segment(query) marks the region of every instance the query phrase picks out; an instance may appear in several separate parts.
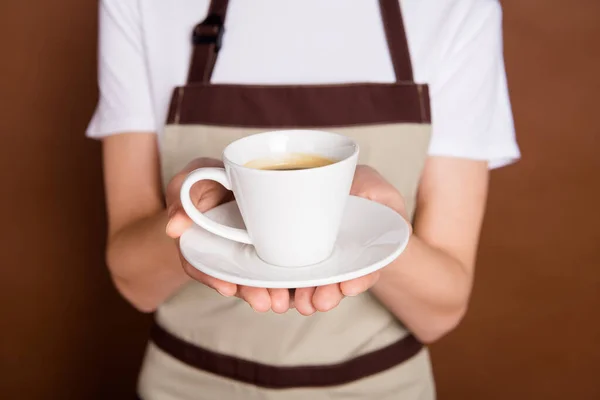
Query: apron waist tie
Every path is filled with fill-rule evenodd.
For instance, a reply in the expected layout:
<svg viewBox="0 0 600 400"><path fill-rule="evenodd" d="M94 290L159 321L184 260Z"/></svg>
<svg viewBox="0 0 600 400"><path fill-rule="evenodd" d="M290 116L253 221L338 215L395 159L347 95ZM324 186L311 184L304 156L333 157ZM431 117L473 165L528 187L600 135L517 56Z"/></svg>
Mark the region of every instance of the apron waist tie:
<svg viewBox="0 0 600 400"><path fill-rule="evenodd" d="M256 386L273 389L283 389L309 387L322 387L342 385L379 373L398 365L418 354L423 346L411 333L398 341L380 349L340 363L323 365L297 366L273 366L218 353L209 350L188 342L175 336L154 322L150 335L151 341L163 351L178 360L192 367L227 378Z"/></svg>

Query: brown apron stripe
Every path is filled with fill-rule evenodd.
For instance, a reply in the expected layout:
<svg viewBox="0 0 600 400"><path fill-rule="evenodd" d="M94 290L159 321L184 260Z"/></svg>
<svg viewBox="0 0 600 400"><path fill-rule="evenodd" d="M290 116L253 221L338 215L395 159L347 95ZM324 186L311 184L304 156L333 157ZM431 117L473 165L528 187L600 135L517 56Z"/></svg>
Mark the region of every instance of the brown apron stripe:
<svg viewBox="0 0 600 400"><path fill-rule="evenodd" d="M220 126L259 128L291 128L334 127L392 123L430 123L428 86L424 85L410 84L361 84L339 85L297 86L271 86L207 85L199 84L181 87L174 91L168 117L167 124L198 124Z"/></svg>
<svg viewBox="0 0 600 400"><path fill-rule="evenodd" d="M156 346L169 355L186 364L204 371L241 382L265 388L279 389L309 387L323 387L340 385L352 382L384 371L400 364L418 354L423 346L413 335L409 335L397 342L383 348L338 364L326 365L282 367L263 364L213 352L185 341L173 335L155 323L151 331L151 339Z"/></svg>
<svg viewBox="0 0 600 400"><path fill-rule="evenodd" d="M380 0L379 4L382 18L387 40L390 56L392 60L397 82L414 82L413 75L412 64L400 6L400 0Z"/></svg>
<svg viewBox="0 0 600 400"><path fill-rule="evenodd" d="M211 0L209 7L208 15L218 15L224 20L227 12L229 0Z"/></svg>
<svg viewBox="0 0 600 400"><path fill-rule="evenodd" d="M228 4L228 0L212 0L209 6L209 10L205 19L194 27L192 34L192 40L193 48L190 67L188 71L188 83L197 82L201 82L208 83L215 65L218 51L219 51L222 43L224 32L224 25Z"/></svg>

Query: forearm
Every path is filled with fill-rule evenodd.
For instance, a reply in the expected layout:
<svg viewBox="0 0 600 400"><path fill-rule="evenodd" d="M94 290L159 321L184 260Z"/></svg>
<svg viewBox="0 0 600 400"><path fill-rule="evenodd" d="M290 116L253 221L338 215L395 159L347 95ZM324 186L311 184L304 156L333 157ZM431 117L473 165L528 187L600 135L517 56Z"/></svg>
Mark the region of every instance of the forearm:
<svg viewBox="0 0 600 400"><path fill-rule="evenodd" d="M440 250L436 249L414 235L403 254L394 262L382 270L380 279L372 289L373 294L400 320L420 339L425 342L435 341L457 325L466 310L472 279L470 275L460 262Z"/></svg>
<svg viewBox="0 0 600 400"><path fill-rule="evenodd" d="M107 249L107 261L115 284L123 296L140 311L149 312L153 311L165 300L180 287L190 279L182 268L175 241L165 234L165 229L168 219L166 211L160 211L158 214L132 222L111 236Z"/></svg>

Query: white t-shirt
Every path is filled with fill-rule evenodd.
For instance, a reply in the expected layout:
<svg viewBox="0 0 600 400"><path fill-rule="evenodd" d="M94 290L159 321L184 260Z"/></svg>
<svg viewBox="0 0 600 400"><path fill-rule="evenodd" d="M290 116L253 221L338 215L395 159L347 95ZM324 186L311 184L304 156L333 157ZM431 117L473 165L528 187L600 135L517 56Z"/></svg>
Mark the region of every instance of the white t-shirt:
<svg viewBox="0 0 600 400"><path fill-rule="evenodd" d="M519 157L506 81L502 49L502 12L498 0L401 0L416 82L429 84L432 109L433 134L429 152L433 155L442 155L489 161L492 168L504 165ZM258 84L309 84L363 82L391 82L395 80L377 0L230 0L223 43L211 81L215 83ZM185 84L192 47L190 39L193 27L206 16L210 0L100 0L99 73L100 100L87 132L88 136L97 138L112 134L133 131L154 131L161 135L173 87Z"/></svg>

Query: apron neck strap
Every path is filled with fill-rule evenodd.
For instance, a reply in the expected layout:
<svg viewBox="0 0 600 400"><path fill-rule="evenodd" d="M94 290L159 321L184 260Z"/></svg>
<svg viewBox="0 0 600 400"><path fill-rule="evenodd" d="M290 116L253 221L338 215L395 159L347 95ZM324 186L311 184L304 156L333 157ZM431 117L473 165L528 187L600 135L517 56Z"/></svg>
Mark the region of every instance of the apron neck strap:
<svg viewBox="0 0 600 400"><path fill-rule="evenodd" d="M192 38L193 48L191 62L188 74L188 83L209 83L218 53L221 47L224 30L224 24L229 1L227 0L211 0L207 16L203 21L196 25L193 31Z"/></svg>
<svg viewBox="0 0 600 400"><path fill-rule="evenodd" d="M192 37L193 49L190 67L187 83L209 83L222 41L224 30L224 24L229 0L211 0L207 17L194 28ZM379 0L379 4L391 59L393 64L397 82L414 82L411 59L400 6L399 0Z"/></svg>
<svg viewBox="0 0 600 400"><path fill-rule="evenodd" d="M396 82L414 82L411 58L408 45L400 4L400 0L379 0L380 9L390 54L396 77Z"/></svg>

